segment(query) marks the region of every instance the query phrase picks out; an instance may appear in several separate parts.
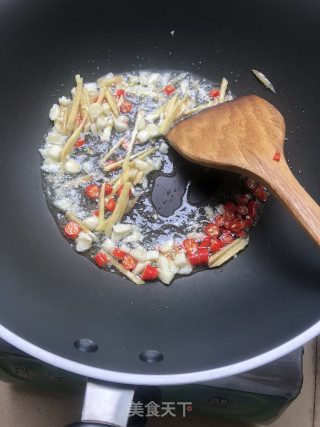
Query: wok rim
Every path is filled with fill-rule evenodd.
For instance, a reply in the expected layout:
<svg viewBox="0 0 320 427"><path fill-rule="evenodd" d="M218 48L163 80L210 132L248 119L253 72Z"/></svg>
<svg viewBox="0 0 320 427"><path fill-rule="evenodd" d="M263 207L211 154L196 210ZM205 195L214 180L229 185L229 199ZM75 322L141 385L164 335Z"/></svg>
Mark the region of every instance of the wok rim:
<svg viewBox="0 0 320 427"><path fill-rule="evenodd" d="M123 384L153 386L168 386L197 383L215 380L243 373L275 361L302 346L320 334L320 321L309 328L300 334L277 347L264 353L243 361L213 369L188 373L152 375L135 374L108 370L87 365L59 356L41 348L25 340L12 332L0 324L0 336L11 345L33 357L58 368L86 377L113 383Z"/></svg>

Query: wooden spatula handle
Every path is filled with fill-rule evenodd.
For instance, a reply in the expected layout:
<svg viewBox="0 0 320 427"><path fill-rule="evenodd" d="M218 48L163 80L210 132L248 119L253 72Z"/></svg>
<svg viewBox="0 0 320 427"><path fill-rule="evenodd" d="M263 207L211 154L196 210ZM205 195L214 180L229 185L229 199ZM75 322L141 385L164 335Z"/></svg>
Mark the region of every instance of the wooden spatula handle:
<svg viewBox="0 0 320 427"><path fill-rule="evenodd" d="M304 230L318 246L320 249L320 207L303 188L294 176L284 159L283 159L280 165L274 162L273 172L269 171L268 176L264 175L266 185L269 189L286 208L301 226Z"/></svg>

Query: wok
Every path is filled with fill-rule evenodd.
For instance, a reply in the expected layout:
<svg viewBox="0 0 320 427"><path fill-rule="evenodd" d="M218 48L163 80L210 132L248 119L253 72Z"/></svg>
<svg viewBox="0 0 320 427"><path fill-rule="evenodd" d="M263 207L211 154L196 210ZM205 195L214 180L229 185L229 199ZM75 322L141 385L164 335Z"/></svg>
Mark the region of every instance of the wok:
<svg viewBox="0 0 320 427"><path fill-rule="evenodd" d="M10 0L0 2L1 78L1 252L0 336L10 343L36 357L59 367L90 377L115 383L165 385L203 381L242 372L271 361L291 351L317 335L320 329L319 251L279 203L272 196L267 202L261 219L246 250L218 271L205 271L177 279L168 287L158 283L138 287L118 275L99 270L93 263L73 251L62 237L48 209L42 189L39 150L49 126L48 112L52 104L74 86L74 74L81 73L85 81L92 81L104 74L139 69L176 69L194 72L217 82L224 76L229 80L229 86L235 96L255 94L271 102L284 116L287 129L286 156L294 174L316 202L320 202L319 170L320 146L319 96L320 92L320 58L314 45L320 35L319 19L320 3L313 1L188 1L125 1L119 2L51 1L47 2ZM276 95L264 88L251 72L253 68L267 74L276 89Z"/></svg>

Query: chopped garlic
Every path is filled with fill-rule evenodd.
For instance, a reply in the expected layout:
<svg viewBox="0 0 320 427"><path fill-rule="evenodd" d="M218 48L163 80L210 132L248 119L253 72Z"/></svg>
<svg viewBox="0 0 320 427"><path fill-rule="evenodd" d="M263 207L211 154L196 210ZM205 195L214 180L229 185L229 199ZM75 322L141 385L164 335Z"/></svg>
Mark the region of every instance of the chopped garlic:
<svg viewBox="0 0 320 427"><path fill-rule="evenodd" d="M87 173L88 173L92 172L93 168L93 164L89 161L87 161L83 163L83 170Z"/></svg>
<svg viewBox="0 0 320 427"><path fill-rule="evenodd" d="M139 73L139 80L141 85L145 86L149 85L148 84L149 73L144 71Z"/></svg>
<svg viewBox="0 0 320 427"><path fill-rule="evenodd" d="M142 130L140 131L139 131L136 138L137 142L141 144L142 143L143 143L147 142L149 138L149 134L147 130Z"/></svg>
<svg viewBox="0 0 320 427"><path fill-rule="evenodd" d="M118 132L123 132L127 130L128 128L128 119L127 117L123 115L124 116L115 117L114 120L114 127L117 133Z"/></svg>
<svg viewBox="0 0 320 427"><path fill-rule="evenodd" d="M106 117L100 116L99 116L96 121L96 126L97 130L101 130L105 128L106 127L108 123L108 119Z"/></svg>
<svg viewBox="0 0 320 427"><path fill-rule="evenodd" d="M115 245L113 241L109 238L106 238L102 244L103 245L101 245L103 249L104 249L108 252L113 252L114 248L115 250Z"/></svg>
<svg viewBox="0 0 320 427"><path fill-rule="evenodd" d="M91 247L92 243L92 238L88 233L81 231L75 242L76 242L76 250L79 252L83 252L87 250Z"/></svg>
<svg viewBox="0 0 320 427"><path fill-rule="evenodd" d="M159 158L154 158L152 164L153 168L151 169L156 170L160 170L160 169L162 165L162 160Z"/></svg>
<svg viewBox="0 0 320 427"><path fill-rule="evenodd" d="M133 229L133 226L130 224L115 224L113 227L113 231L118 234L125 235L129 234Z"/></svg>
<svg viewBox="0 0 320 427"><path fill-rule="evenodd" d="M158 259L157 264L159 268L165 270L169 270L169 265L168 258L166 256L159 254L159 255Z"/></svg>
<svg viewBox="0 0 320 427"><path fill-rule="evenodd" d="M174 262L177 266L182 267L189 265L189 264L184 252L180 251L182 252L178 252L175 257Z"/></svg>
<svg viewBox="0 0 320 427"><path fill-rule="evenodd" d="M138 131L140 131L144 129L145 129L146 125L145 119L143 116L138 122Z"/></svg>
<svg viewBox="0 0 320 427"><path fill-rule="evenodd" d="M146 259L150 261L154 261L158 259L159 255L159 252L156 250L150 250L146 252Z"/></svg>
<svg viewBox="0 0 320 427"><path fill-rule="evenodd" d="M115 244L121 241L125 236L124 236L120 234L114 233L112 230L110 237L111 239Z"/></svg>
<svg viewBox="0 0 320 427"><path fill-rule="evenodd" d="M173 262L171 262L173 261L169 262L169 268L170 272L174 273L175 274L179 271L179 267Z"/></svg>
<svg viewBox="0 0 320 427"><path fill-rule="evenodd" d="M173 279L175 274L169 270L166 270L159 268L159 278L164 284L169 285Z"/></svg>
<svg viewBox="0 0 320 427"><path fill-rule="evenodd" d="M98 226L99 222L98 217L96 215L92 215L86 218L82 221L89 230L93 231Z"/></svg>
<svg viewBox="0 0 320 427"><path fill-rule="evenodd" d="M64 168L65 172L71 174L78 174L81 170L81 166L76 160L72 159L70 159L65 163Z"/></svg>
<svg viewBox="0 0 320 427"><path fill-rule="evenodd" d="M50 110L49 115L50 120L55 121L57 119L58 119L60 112L60 108L58 104L53 104L53 105Z"/></svg>
<svg viewBox="0 0 320 427"><path fill-rule="evenodd" d="M140 231L133 231L132 234L131 234L123 240L123 243L127 243L140 241L142 237L142 235Z"/></svg>
<svg viewBox="0 0 320 427"><path fill-rule="evenodd" d="M72 102L71 99L64 96L63 96L59 98L59 104L64 107L66 107L70 106Z"/></svg>
<svg viewBox="0 0 320 427"><path fill-rule="evenodd" d="M223 204L219 204L216 209L219 214L223 214L225 211L224 206Z"/></svg>
<svg viewBox="0 0 320 427"><path fill-rule="evenodd" d="M147 259L147 257L145 249L142 247L136 247L138 248L134 248L131 252L131 256L133 257L140 262L144 263Z"/></svg>
<svg viewBox="0 0 320 427"><path fill-rule="evenodd" d="M54 132L50 132L47 136L46 138L46 142L51 144L55 144L59 145L64 143L64 138L60 133Z"/></svg>
<svg viewBox="0 0 320 427"><path fill-rule="evenodd" d="M96 95L98 91L98 89L97 84L93 82L94 83L90 83L84 84L84 86L87 90L90 96Z"/></svg>
<svg viewBox="0 0 320 427"><path fill-rule="evenodd" d="M103 102L101 106L104 113L109 113L111 112L111 108L109 104L107 102Z"/></svg>
<svg viewBox="0 0 320 427"><path fill-rule="evenodd" d="M151 138L156 136L159 135L159 127L156 125L152 123L149 123L146 127L147 132L148 130L149 135Z"/></svg>
<svg viewBox="0 0 320 427"><path fill-rule="evenodd" d="M144 188L144 190L148 188L148 181L146 177L144 177L144 179L142 181L141 186L143 190Z"/></svg>
<svg viewBox="0 0 320 427"><path fill-rule="evenodd" d="M157 73L151 73L149 77L148 78L148 85L155 85L160 79L161 78L161 74Z"/></svg>
<svg viewBox="0 0 320 427"><path fill-rule="evenodd" d="M199 232L201 233L193 232L192 233L188 233L186 236L186 238L196 240L202 240L202 239L205 235L205 233Z"/></svg>
<svg viewBox="0 0 320 427"><path fill-rule="evenodd" d="M103 112L102 106L101 105L97 103L94 103L90 105L89 109L89 113L91 120L94 120L98 118Z"/></svg>
<svg viewBox="0 0 320 427"><path fill-rule="evenodd" d="M168 84L170 77L170 73L166 73L162 75L162 77L161 82L162 86L166 86Z"/></svg>
<svg viewBox="0 0 320 427"><path fill-rule="evenodd" d="M60 160L61 150L62 152L62 147L58 146L54 146L52 147L47 149L46 151L46 155L53 160L58 161Z"/></svg>
<svg viewBox="0 0 320 427"><path fill-rule="evenodd" d="M131 250L128 246L122 243L119 249L125 252L126 253L130 254Z"/></svg>
<svg viewBox="0 0 320 427"><path fill-rule="evenodd" d="M214 211L213 211L212 207L208 206L206 206L204 207L206 218L209 220L215 217Z"/></svg>
<svg viewBox="0 0 320 427"><path fill-rule="evenodd" d="M91 132L93 135L97 135L98 134L98 130L96 124L97 123L92 123L90 127Z"/></svg>
<svg viewBox="0 0 320 427"><path fill-rule="evenodd" d="M43 158L46 159L47 157L47 150L45 149L39 149L39 151Z"/></svg>
<svg viewBox="0 0 320 427"><path fill-rule="evenodd" d="M183 275L187 275L191 273L192 271L192 266L190 265L183 267L178 270L178 274Z"/></svg>
<svg viewBox="0 0 320 427"><path fill-rule="evenodd" d="M162 142L160 146L159 151L164 154L167 154L169 149L168 143L167 145L165 142Z"/></svg>
<svg viewBox="0 0 320 427"><path fill-rule="evenodd" d="M148 166L149 165L145 162L141 160L137 159L136 161L135 159L135 167L140 170L143 171L147 170Z"/></svg>
<svg viewBox="0 0 320 427"><path fill-rule="evenodd" d="M182 93L183 94L187 94L189 91L189 84L188 80L185 79L180 82L180 89Z"/></svg>
<svg viewBox="0 0 320 427"><path fill-rule="evenodd" d="M106 75L105 76L103 80L108 80L114 77L114 73L110 72Z"/></svg>
<svg viewBox="0 0 320 427"><path fill-rule="evenodd" d="M55 200L54 203L55 206L59 209L66 212L72 210L72 202L70 199L66 198L63 199Z"/></svg>
<svg viewBox="0 0 320 427"><path fill-rule="evenodd" d="M59 162L57 162L49 158L46 158L43 163L41 167L42 170L46 172L58 172L59 168L60 170L61 163Z"/></svg>
<svg viewBox="0 0 320 427"><path fill-rule="evenodd" d="M129 80L128 82L129 86L134 86L138 84L139 80L137 76L135 75L131 75L130 77L129 75Z"/></svg>
<svg viewBox="0 0 320 427"><path fill-rule="evenodd" d="M162 244L161 248L161 252L167 253L168 252L172 250L174 244L174 240L172 239L169 240Z"/></svg>

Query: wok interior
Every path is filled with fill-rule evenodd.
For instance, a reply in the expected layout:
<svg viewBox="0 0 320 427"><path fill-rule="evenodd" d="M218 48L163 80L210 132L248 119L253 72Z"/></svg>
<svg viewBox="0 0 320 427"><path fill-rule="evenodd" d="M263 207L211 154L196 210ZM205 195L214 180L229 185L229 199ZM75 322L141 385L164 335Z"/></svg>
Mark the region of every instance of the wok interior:
<svg viewBox="0 0 320 427"><path fill-rule="evenodd" d="M320 303L318 250L277 202L271 197L246 251L219 270L207 271L176 279L169 288L159 283L139 287L116 275L101 271L83 257L73 252L58 230L47 207L41 185L39 148L49 125L48 110L55 101L73 87L74 74L80 72L85 81L91 81L110 71L115 73L132 69L182 69L200 74L218 82L225 75L235 96L257 94L272 103L285 117L287 129L286 154L294 173L319 204L318 160L320 152L318 111L319 77L319 58L313 50L313 41L319 34L316 7L301 1L241 2L158 2L156 6L145 1L116 4L77 2L48 2L45 9L37 0L26 3L14 2L4 4L1 19L2 60L1 110L2 114L1 169L1 223L2 227L0 320L2 325L26 340L52 353L83 364L112 371L139 374L177 374L209 370L243 361L272 349L300 334L318 321ZM251 68L259 69L268 76L276 88L276 95L266 90L252 75ZM97 351L79 351L73 343L85 337L97 345ZM154 350L162 356L158 363L149 363L139 358L148 350Z"/></svg>

